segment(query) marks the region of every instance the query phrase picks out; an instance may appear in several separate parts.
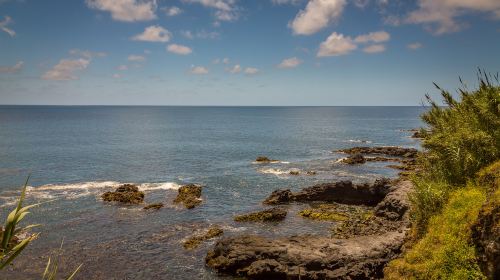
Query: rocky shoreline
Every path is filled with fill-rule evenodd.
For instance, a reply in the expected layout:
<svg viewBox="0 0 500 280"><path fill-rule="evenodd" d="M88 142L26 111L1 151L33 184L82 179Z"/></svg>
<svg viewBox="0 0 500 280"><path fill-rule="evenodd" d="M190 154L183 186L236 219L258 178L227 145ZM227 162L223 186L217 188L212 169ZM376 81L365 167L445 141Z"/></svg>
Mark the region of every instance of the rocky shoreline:
<svg viewBox="0 0 500 280"><path fill-rule="evenodd" d="M391 260L399 256L410 224L408 214L409 207L408 194L413 188L412 182L400 178L393 181L381 178L370 184L354 184L350 181L318 184L293 193L290 189L276 190L263 201L263 205L279 205L291 203L302 203L321 202L320 207L303 210L299 215L303 217L320 221L338 221L332 231L332 236L303 235L272 239L254 235L240 235L219 240L207 254L205 259L206 265L219 273L252 279L377 279L383 277L383 268ZM396 147L357 147L340 151L352 155L384 155L392 158L379 157L381 161L396 161L403 164L402 169L412 169L418 150ZM351 215L347 215L337 209L361 206L370 209ZM278 211L271 209L255 213L251 213L249 217L258 217L263 213Z"/></svg>

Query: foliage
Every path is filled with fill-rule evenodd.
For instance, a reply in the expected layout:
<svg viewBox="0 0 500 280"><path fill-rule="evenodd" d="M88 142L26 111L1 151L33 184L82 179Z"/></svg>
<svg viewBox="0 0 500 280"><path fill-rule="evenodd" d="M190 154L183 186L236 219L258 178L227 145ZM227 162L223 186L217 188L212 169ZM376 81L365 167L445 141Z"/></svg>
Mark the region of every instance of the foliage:
<svg viewBox="0 0 500 280"><path fill-rule="evenodd" d="M61 242L61 245L58 251L58 255L54 258L50 257L49 258L44 272L42 278L42 280L55 280L58 272L59 262L59 257L63 250L62 251L63 242ZM73 279L82 266L84 264L80 264L73 272L71 275L64 279L69 280Z"/></svg>
<svg viewBox="0 0 500 280"><path fill-rule="evenodd" d="M23 207L22 205L24 201L29 176L24 185L16 208L9 214L5 223L5 229L1 233L0 256L0 270L4 268L14 260L33 240L37 238L38 234L32 234L20 241L16 236L20 233L38 225L30 225L23 228L17 228L19 223L29 214L28 210L40 204L31 205Z"/></svg>
<svg viewBox="0 0 500 280"><path fill-rule="evenodd" d="M390 263L385 270L385 278L390 279L485 279L476 262L475 249L471 242L471 231L470 227L476 220L480 209L486 199L485 192L476 187L468 187L457 190L452 193L449 201L440 214L433 216L430 220L427 234L415 244L413 248L401 258Z"/></svg>
<svg viewBox="0 0 500 280"><path fill-rule="evenodd" d="M467 91L465 84L463 89L459 89L461 100L457 101L450 93L435 85L440 91L446 107L441 107L427 95L427 100L431 106L430 110L422 115L423 121L427 124L429 133L424 136L422 145L426 151L426 156L421 160L425 171L430 178L438 178L454 185L463 185L482 168L500 158L500 88L497 74L496 78L496 85L492 84L490 76L479 71L479 89L473 92Z"/></svg>

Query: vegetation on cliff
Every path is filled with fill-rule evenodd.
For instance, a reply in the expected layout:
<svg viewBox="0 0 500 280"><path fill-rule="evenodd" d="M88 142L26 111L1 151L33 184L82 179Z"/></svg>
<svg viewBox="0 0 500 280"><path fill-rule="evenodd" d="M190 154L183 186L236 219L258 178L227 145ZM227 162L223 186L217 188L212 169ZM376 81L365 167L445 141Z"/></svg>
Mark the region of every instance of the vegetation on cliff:
<svg viewBox="0 0 500 280"><path fill-rule="evenodd" d="M389 279L476 279L500 276L484 269L489 264L483 264L481 259L491 260L492 256L480 258L479 235L473 234L487 201L489 213L499 213L498 200L491 199L498 191L499 182L498 177L500 153L500 90L498 75L494 77L479 71L479 89L470 92L463 83L463 88L458 90L461 100L456 100L450 93L440 88L445 107L440 106L427 95L431 108L421 116L427 127L421 130L423 153L419 159L420 171L413 175L415 190L411 196L412 240L402 258L393 261L386 267L385 277ZM498 217L488 219L486 232L492 228L498 228ZM491 241L498 243L498 235ZM498 251L489 253L498 256Z"/></svg>

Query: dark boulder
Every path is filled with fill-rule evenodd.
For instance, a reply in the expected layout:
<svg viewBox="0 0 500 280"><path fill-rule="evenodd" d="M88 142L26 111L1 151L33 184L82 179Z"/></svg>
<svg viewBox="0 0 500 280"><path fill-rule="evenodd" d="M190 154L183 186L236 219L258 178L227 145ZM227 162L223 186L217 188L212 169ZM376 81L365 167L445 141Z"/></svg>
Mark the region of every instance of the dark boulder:
<svg viewBox="0 0 500 280"><path fill-rule="evenodd" d="M102 199L109 202L113 201L117 202L133 204L138 204L143 202L144 198L144 192L140 191L137 186L130 184L125 184L118 187L115 191L102 194Z"/></svg>
<svg viewBox="0 0 500 280"><path fill-rule="evenodd" d="M278 162L278 160L274 160L269 158L265 156L258 156L255 161L255 162L260 163L271 163Z"/></svg>
<svg viewBox="0 0 500 280"><path fill-rule="evenodd" d="M366 162L366 160L362 154L355 154L353 155L348 157L342 160L342 162L348 164L352 165L357 164L362 164Z"/></svg>
<svg viewBox="0 0 500 280"><path fill-rule="evenodd" d="M269 205L274 205L287 203L291 201L293 195L291 191L288 189L284 189L286 190L276 190L272 192L272 194L262 203Z"/></svg>
<svg viewBox="0 0 500 280"><path fill-rule="evenodd" d="M182 203L187 209L191 209L201 204L202 200L201 198L202 188L200 185L193 184L189 184L187 185L181 186L178 191L178 194L174 201L174 203Z"/></svg>

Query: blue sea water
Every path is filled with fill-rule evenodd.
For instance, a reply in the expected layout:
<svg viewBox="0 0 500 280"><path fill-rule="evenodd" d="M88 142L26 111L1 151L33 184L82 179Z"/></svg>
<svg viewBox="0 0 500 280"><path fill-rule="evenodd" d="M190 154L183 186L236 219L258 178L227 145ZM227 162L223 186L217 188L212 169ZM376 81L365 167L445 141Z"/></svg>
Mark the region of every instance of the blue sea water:
<svg viewBox="0 0 500 280"><path fill-rule="evenodd" d="M204 267L204 255L213 242L207 242L195 250L185 251L181 241L213 224L222 225L226 236L244 233L253 233L271 236L284 236L307 233L328 235L332 225L324 222L306 221L296 215L305 205L287 205L289 213L286 220L277 224L239 224L232 221L233 215L263 208L261 201L274 190L280 188L298 189L317 183L347 179L366 183L382 176L395 177L398 171L386 167L387 163L369 163L358 166L348 166L338 162L344 155L334 150L356 146L378 146L382 145L418 147L418 141L409 137L408 130L422 126L419 116L426 109L422 107L119 107L97 106L0 106L0 214L3 219L12 207L26 176L31 173L27 203L50 201L34 209L27 220L31 223L43 224L36 230L42 234L3 276L9 279L38 279L50 253L64 240L64 262L60 265L63 273L81 263L85 264L76 279L216 279L221 278ZM146 203L163 202L166 207L158 211L144 211L141 206L127 206L103 203L99 195L122 183L136 183L146 194ZM172 203L178 187L187 183L203 184L203 205L191 210L182 209ZM263 165L253 162L260 154L281 162ZM288 175L289 170L300 170L300 176ZM313 176L304 175L309 169L318 172Z"/></svg>

